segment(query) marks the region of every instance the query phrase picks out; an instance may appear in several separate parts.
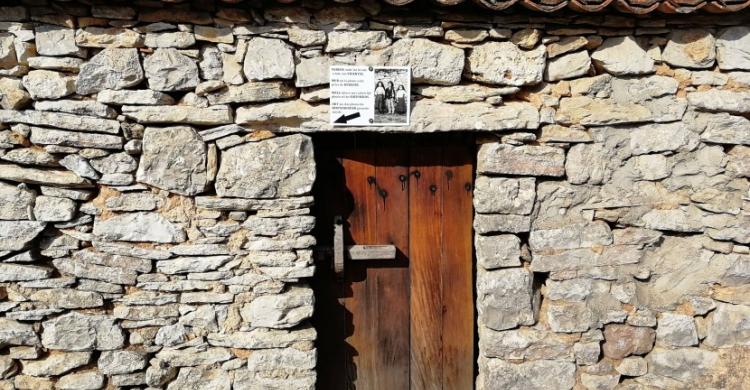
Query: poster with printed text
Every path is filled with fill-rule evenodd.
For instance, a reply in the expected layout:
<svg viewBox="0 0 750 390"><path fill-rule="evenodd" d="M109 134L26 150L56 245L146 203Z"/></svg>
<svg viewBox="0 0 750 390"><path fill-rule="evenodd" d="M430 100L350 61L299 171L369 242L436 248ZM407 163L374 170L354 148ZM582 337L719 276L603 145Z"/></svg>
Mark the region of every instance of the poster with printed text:
<svg viewBox="0 0 750 390"><path fill-rule="evenodd" d="M409 126L410 110L410 90L411 72L409 67L378 67L356 66L330 66L330 123L335 126Z"/></svg>

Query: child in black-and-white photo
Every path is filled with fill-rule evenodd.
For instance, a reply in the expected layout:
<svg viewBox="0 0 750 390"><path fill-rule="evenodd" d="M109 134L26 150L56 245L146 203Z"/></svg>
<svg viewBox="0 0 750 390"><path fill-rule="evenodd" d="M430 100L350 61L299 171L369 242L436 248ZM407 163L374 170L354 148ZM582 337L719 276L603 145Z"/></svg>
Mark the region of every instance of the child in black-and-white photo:
<svg viewBox="0 0 750 390"><path fill-rule="evenodd" d="M374 117L371 123L378 124L383 124L400 125L409 123L410 85L411 74L409 68L385 67L377 67L375 71L374 110Z"/></svg>

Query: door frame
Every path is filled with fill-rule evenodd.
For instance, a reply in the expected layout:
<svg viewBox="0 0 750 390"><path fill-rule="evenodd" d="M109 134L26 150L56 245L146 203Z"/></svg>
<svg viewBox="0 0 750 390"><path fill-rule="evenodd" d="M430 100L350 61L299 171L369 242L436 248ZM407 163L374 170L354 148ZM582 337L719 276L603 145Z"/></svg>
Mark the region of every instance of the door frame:
<svg viewBox="0 0 750 390"><path fill-rule="evenodd" d="M363 132L328 132L311 134L316 158L317 177L321 177L323 167L320 163L321 151L326 150L356 146L363 143L382 142L388 144L395 142L417 142L430 145L444 145L450 142L465 142L470 148L470 154L472 161L471 190L473 194L475 188L477 155L478 147L476 134L469 132L456 132L436 134L418 134ZM470 245L471 245L472 301L473 356L472 363L472 386L476 386L478 371L479 346L476 279L477 275L476 249L474 243L475 234L473 228L475 213L472 205ZM329 270L322 269L316 260L317 270L312 280L312 284L316 299L316 304L312 322L318 334L315 344L318 352L318 360L327 358L326 353L330 350L324 344L328 340L324 319L319 318L319 303L332 297L321 296L320 281L320 272L328 272L332 274ZM316 227L314 233L317 239L321 234L333 234L332 224L327 221L318 221L318 208L314 205L312 214L316 216ZM316 371L318 380L316 385L318 389L329 389L321 383L321 365L317 364ZM318 191L314 188L313 193L316 203ZM350 375L350 373L341 373L341 375ZM348 318L347 323L352 319Z"/></svg>

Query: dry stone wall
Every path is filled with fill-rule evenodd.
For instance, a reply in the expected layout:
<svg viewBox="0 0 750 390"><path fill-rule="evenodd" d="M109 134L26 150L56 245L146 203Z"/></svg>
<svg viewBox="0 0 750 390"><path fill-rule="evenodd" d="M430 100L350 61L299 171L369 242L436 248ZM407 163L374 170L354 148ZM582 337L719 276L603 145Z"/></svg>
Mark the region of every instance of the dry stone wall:
<svg viewBox="0 0 750 390"><path fill-rule="evenodd" d="M750 365L750 222L747 203L750 168L750 32L748 14L632 17L615 14L491 14L467 7L446 12L422 7L391 9L371 0L344 5L312 1L295 6L218 4L208 0L170 4L155 1L89 2L36 0L0 6L0 389L92 389L125 387L159 389L312 389L315 382L316 334L307 321L313 312L314 294L304 281L313 275L311 193L316 174L311 137L300 134L328 130L328 66L334 64L411 66L413 76L412 125L379 130L411 132L480 131L474 200L479 348L478 389L606 389L747 388L750 380L741 368Z"/></svg>

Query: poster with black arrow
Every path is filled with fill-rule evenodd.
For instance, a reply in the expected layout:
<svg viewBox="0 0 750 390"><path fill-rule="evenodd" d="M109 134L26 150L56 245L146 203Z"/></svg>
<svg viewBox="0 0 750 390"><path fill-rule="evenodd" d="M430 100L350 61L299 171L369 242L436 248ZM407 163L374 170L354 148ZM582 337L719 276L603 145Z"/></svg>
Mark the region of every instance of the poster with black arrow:
<svg viewBox="0 0 750 390"><path fill-rule="evenodd" d="M410 115L410 93L411 71L409 67L385 67L349 66L330 66L330 123L334 126L408 126Z"/></svg>

